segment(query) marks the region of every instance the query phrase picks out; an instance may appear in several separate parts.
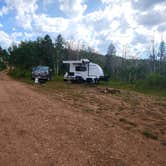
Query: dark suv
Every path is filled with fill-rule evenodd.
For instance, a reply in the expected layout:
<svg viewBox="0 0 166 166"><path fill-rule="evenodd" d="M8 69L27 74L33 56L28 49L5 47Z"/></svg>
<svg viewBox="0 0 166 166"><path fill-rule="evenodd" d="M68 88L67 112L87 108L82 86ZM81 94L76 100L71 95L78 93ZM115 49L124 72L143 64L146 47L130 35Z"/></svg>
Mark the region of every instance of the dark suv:
<svg viewBox="0 0 166 166"><path fill-rule="evenodd" d="M32 70L32 79L35 80L33 79L38 78L40 80L51 80L51 75L52 71L49 66L36 66L38 67L33 67Z"/></svg>

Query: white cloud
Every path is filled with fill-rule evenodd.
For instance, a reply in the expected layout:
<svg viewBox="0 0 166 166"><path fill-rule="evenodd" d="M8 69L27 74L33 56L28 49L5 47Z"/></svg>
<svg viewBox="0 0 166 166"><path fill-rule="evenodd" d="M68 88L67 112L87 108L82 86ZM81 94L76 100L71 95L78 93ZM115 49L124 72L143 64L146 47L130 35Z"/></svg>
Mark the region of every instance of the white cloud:
<svg viewBox="0 0 166 166"><path fill-rule="evenodd" d="M54 1L55 0L41 0L44 5L52 4Z"/></svg>
<svg viewBox="0 0 166 166"><path fill-rule="evenodd" d="M159 32L165 32L166 30L166 23L162 23L164 24L159 25L157 29Z"/></svg>
<svg viewBox="0 0 166 166"><path fill-rule="evenodd" d="M86 28L89 34L91 34L91 38L93 38L93 42L96 43L92 46L99 48L104 47L104 50L106 50L110 42L114 42L118 49L118 53L120 54L122 50L123 45L128 44L132 41L133 37L133 30L136 25L137 24L132 15L134 11L132 10L131 5L129 2L124 2L123 5L120 2L119 5L117 0L114 4L112 0L111 4L108 3L104 8L89 14L85 15L83 20L82 21Z"/></svg>
<svg viewBox="0 0 166 166"><path fill-rule="evenodd" d="M13 42L12 41L9 36L8 34L3 31L0 31L0 45L3 47L7 48L9 46L11 46L9 45Z"/></svg>
<svg viewBox="0 0 166 166"><path fill-rule="evenodd" d="M17 11L16 12L15 18L16 20L18 25L25 29L29 29L31 28L32 16L35 12L38 7L37 4L37 0L5 0L6 6L3 6L1 12L0 10L0 15L4 15L5 14L11 10Z"/></svg>
<svg viewBox="0 0 166 166"><path fill-rule="evenodd" d="M84 2L83 0L59 0L60 6L60 10L66 15L73 18L74 17L76 18L82 16L85 11L87 7L87 6Z"/></svg>
<svg viewBox="0 0 166 166"><path fill-rule="evenodd" d="M50 17L44 14L40 14L42 15L35 15L33 16L33 20L34 24L33 22L34 29L37 29L35 30L47 33L52 33L50 32L56 33L60 33L66 30L67 30L68 24L69 24L69 20L65 19L66 18L56 17Z"/></svg>
<svg viewBox="0 0 166 166"><path fill-rule="evenodd" d="M23 34L24 38L29 40L33 38L35 35L34 33L23 32Z"/></svg>
<svg viewBox="0 0 166 166"><path fill-rule="evenodd" d="M159 4L165 5L166 4L165 0L131 0L132 5L136 10L140 10L144 11L152 8Z"/></svg>
<svg viewBox="0 0 166 166"><path fill-rule="evenodd" d="M104 4L109 4L121 1L125 1L123 0L102 0L100 1Z"/></svg>
<svg viewBox="0 0 166 166"><path fill-rule="evenodd" d="M8 13L8 9L9 11L8 7L4 6L3 6L1 10L0 8L0 16L2 16Z"/></svg>
<svg viewBox="0 0 166 166"><path fill-rule="evenodd" d="M152 27L156 25L158 25L164 22L166 22L165 17L166 19L166 13L161 12L153 10L148 11L150 12L146 12L142 14L141 14L137 17L136 18L139 24L141 24L145 26L149 26Z"/></svg>
<svg viewBox="0 0 166 166"><path fill-rule="evenodd" d="M13 41L18 41L16 40L20 37L23 37L23 33L21 32L13 32L10 37L12 40Z"/></svg>

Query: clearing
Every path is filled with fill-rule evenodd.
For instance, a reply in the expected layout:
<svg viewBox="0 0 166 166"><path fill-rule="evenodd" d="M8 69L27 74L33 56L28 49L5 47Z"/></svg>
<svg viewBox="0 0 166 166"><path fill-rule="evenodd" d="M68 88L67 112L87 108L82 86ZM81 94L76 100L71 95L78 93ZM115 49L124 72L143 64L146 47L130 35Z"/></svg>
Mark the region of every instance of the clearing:
<svg viewBox="0 0 166 166"><path fill-rule="evenodd" d="M113 95L108 93L103 93L102 87L90 87L86 85L75 85L59 82L50 82L45 85L31 85L16 81L7 76L4 72L0 72L0 165L10 166L40 166L102 166L166 166L166 102L165 98L146 96L142 94L134 92L123 91L119 94Z"/></svg>

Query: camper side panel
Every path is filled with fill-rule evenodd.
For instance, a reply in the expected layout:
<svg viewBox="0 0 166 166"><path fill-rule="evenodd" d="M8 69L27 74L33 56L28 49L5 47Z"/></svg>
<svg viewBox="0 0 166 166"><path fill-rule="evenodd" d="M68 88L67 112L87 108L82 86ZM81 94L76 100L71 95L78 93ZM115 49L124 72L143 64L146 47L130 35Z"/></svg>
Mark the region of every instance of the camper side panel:
<svg viewBox="0 0 166 166"><path fill-rule="evenodd" d="M104 76L103 71L99 65L92 63L90 63L89 68L89 76L93 76L97 78L100 78L100 76Z"/></svg>

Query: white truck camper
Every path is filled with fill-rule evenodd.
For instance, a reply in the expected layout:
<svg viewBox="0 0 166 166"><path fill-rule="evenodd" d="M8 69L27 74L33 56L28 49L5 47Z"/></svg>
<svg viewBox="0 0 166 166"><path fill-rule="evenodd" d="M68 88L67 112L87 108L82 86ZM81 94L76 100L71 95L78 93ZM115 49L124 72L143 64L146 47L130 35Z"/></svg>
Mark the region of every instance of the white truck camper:
<svg viewBox="0 0 166 166"><path fill-rule="evenodd" d="M63 61L64 64L69 64L69 72L66 72L64 76L64 81L68 81L80 83L83 82L93 83L97 83L99 80L104 79L104 74L102 68L97 64L91 62L87 59L82 59L80 60L73 60Z"/></svg>

